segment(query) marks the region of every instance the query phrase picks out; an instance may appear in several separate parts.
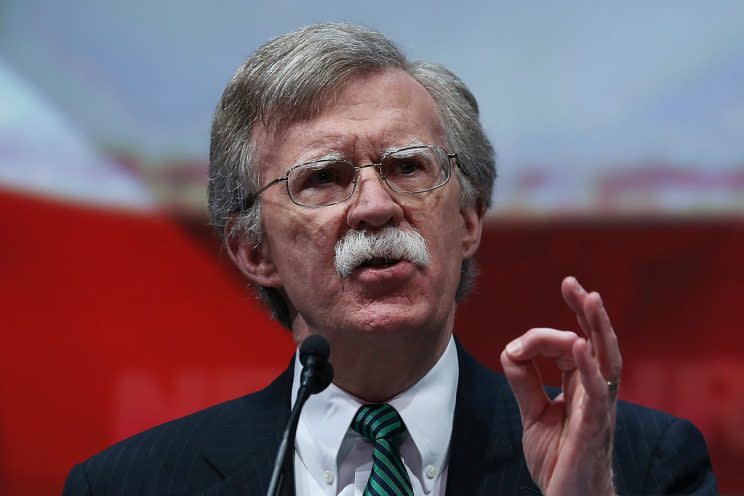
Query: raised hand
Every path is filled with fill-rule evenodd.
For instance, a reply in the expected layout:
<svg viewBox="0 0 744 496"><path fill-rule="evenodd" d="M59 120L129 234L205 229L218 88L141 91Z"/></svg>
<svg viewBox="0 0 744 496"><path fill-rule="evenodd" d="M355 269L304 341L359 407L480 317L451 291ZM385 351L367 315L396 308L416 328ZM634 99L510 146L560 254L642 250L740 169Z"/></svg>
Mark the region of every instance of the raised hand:
<svg viewBox="0 0 744 496"><path fill-rule="evenodd" d="M545 496L600 495L614 495L612 479L612 444L615 422L617 387L622 366L622 361L616 337L598 292L587 293L574 277L566 277L561 288L564 300L576 314L581 334L548 328L533 328L507 345L501 356L503 368L519 405L523 427L523 447L527 465L534 480ZM542 379L534 361L538 357L549 357L562 371L562 393L552 400L544 391Z"/></svg>

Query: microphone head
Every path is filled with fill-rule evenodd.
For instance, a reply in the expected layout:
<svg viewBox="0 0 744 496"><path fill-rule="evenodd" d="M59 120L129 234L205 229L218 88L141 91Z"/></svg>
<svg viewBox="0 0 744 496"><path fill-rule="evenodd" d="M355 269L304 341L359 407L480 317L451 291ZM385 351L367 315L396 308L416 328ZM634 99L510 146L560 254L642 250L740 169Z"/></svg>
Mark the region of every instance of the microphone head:
<svg viewBox="0 0 744 496"><path fill-rule="evenodd" d="M304 367L307 361L310 356L316 357L315 358L316 363L327 363L330 353L330 346L328 340L324 337L320 335L311 335L302 342L299 349L300 361Z"/></svg>

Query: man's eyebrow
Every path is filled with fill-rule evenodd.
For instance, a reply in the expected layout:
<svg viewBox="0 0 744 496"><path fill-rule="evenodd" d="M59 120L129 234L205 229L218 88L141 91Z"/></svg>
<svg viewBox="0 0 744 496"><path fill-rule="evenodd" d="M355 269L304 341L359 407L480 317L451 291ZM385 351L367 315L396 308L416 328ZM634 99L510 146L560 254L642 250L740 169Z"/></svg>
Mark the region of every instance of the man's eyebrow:
<svg viewBox="0 0 744 496"><path fill-rule="evenodd" d="M323 161L342 160L346 160L346 156L342 152L336 151L332 151L320 156L310 156L297 162L296 165L300 165L307 164L315 162Z"/></svg>
<svg viewBox="0 0 744 496"><path fill-rule="evenodd" d="M298 161L294 166L295 167L302 165L321 161L344 160L348 160L347 156L344 153L337 151L330 151L323 155L319 156L314 156L310 155ZM419 146L429 146L424 142L416 137L406 142L386 147L382 151L382 155L388 154L403 148Z"/></svg>
<svg viewBox="0 0 744 496"><path fill-rule="evenodd" d="M394 146L390 146L383 149L382 154L385 155L401 149L406 147L423 146L427 146L427 144L420 140L415 138L405 143L399 144Z"/></svg>

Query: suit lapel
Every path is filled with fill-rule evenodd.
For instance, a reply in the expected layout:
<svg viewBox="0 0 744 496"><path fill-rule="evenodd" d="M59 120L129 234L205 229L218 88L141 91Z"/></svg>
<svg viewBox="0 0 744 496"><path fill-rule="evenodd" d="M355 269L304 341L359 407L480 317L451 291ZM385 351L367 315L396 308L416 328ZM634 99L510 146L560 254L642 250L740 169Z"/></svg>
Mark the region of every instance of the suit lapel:
<svg viewBox="0 0 744 496"><path fill-rule="evenodd" d="M210 436L210 443L205 452L206 459L223 478L205 493L210 495L225 494L245 494L258 495L266 493L281 437L289 417L294 358L289 367L271 384L265 389L253 395L246 396L220 424L219 430ZM286 468L282 494L286 496L294 496L294 482L293 463L288 463Z"/></svg>
<svg viewBox="0 0 744 496"><path fill-rule="evenodd" d="M504 375L494 373L476 362L457 342L459 369L459 377L449 459L446 495L453 496L462 494L537 495L541 494L533 482L526 467L521 446L521 423L517 406Z"/></svg>

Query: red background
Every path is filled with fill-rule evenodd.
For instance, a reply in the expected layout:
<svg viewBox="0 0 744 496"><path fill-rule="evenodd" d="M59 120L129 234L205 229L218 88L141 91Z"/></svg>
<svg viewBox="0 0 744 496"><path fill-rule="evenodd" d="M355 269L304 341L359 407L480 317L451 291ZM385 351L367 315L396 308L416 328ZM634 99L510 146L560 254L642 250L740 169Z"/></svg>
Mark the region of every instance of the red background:
<svg viewBox="0 0 744 496"><path fill-rule="evenodd" d="M284 368L294 347L288 335L268 318L215 242L204 219L173 219L163 214L122 213L0 191L0 218L3 239L0 248L1 345L0 366L0 494L56 494L71 466L114 442L153 425L262 387ZM641 220L488 221L480 255L481 274L475 294L460 307L455 330L468 349L491 367L498 368L498 354L508 341L534 325L575 329L573 317L563 304L558 289L563 275L574 274L586 287L601 291L621 341L625 367L621 397L689 418L701 428L708 442L722 492L744 491L744 380L744 300L744 223L741 218L678 220L660 218Z"/></svg>

